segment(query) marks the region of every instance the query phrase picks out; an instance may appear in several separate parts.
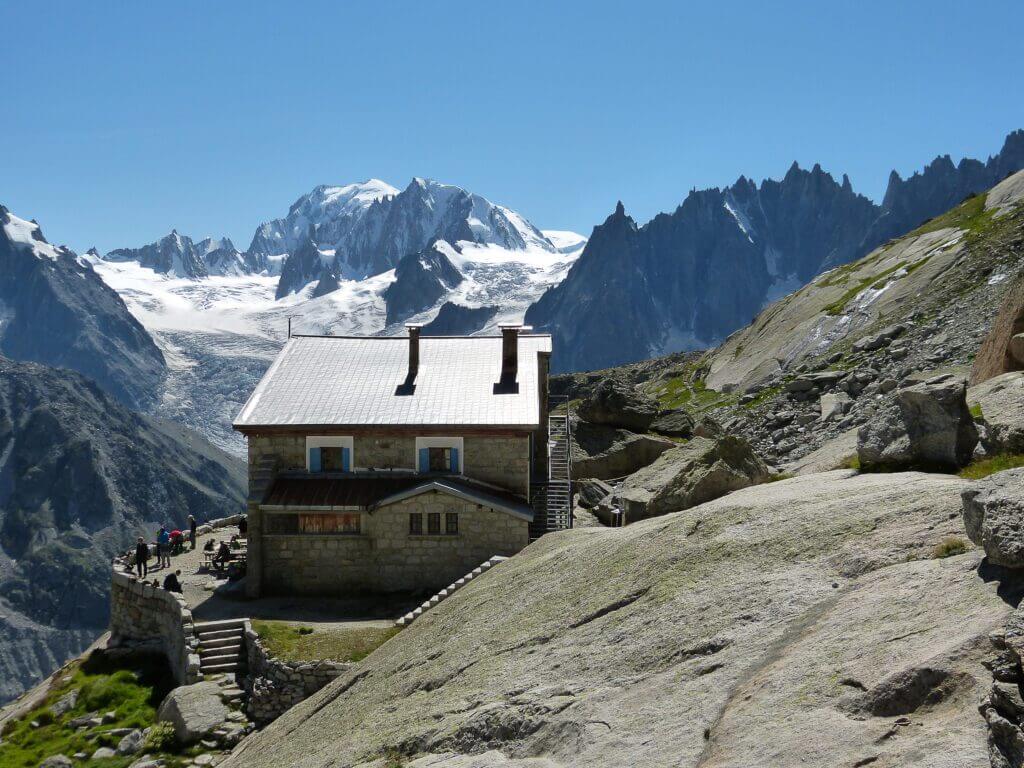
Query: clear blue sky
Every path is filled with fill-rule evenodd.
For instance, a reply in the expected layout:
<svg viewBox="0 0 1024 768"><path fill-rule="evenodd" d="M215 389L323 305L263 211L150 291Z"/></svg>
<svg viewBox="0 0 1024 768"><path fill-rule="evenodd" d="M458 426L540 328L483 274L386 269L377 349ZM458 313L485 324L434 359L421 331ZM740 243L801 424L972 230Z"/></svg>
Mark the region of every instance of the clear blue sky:
<svg viewBox="0 0 1024 768"><path fill-rule="evenodd" d="M907 174L938 154L985 156L998 150L1007 131L1024 126L1020 54L1024 3L1014 2L480 2L32 2L0 0L0 203L41 222L49 239L80 249L142 244L176 227L188 235L227 234L244 250L258 222L284 214L294 199L315 185L379 177L401 188L415 174L455 183L518 210L542 228L589 230L608 215L619 198L639 221L675 207L691 188L729 184L739 175L780 177L793 160L850 175L855 188L878 200L891 167Z"/></svg>

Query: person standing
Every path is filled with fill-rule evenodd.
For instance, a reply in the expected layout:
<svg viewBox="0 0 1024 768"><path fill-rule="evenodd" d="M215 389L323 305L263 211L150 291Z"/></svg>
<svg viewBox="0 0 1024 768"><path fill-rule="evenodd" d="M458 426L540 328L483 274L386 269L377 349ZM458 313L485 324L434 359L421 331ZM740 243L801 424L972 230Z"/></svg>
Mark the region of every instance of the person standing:
<svg viewBox="0 0 1024 768"><path fill-rule="evenodd" d="M193 515L189 514L188 519L190 533L191 549L195 551L197 544L197 523Z"/></svg>
<svg viewBox="0 0 1024 768"><path fill-rule="evenodd" d="M169 532L165 526L161 526L157 539L157 546L158 568L170 567L170 536Z"/></svg>
<svg viewBox="0 0 1024 768"><path fill-rule="evenodd" d="M143 537L138 537L135 553L135 561L137 573L140 578L144 577L148 575L148 569L149 549Z"/></svg>

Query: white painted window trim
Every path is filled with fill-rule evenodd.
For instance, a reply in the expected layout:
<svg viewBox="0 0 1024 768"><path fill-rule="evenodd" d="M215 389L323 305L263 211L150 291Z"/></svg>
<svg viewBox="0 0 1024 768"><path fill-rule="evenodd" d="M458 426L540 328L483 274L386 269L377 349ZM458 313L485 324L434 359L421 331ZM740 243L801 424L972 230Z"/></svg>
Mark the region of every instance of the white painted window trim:
<svg viewBox="0 0 1024 768"><path fill-rule="evenodd" d="M435 437L415 437L415 449L413 459L413 466L416 472L419 473L419 451L423 448L458 448L459 467L458 470L459 474L464 474L464 464L465 458L464 441L462 437Z"/></svg>
<svg viewBox="0 0 1024 768"><path fill-rule="evenodd" d="M347 448L349 451L349 464L350 470L355 470L356 464L354 449L354 440L352 436L306 436L306 443L304 460L307 472L310 471L309 458L309 453L311 448Z"/></svg>

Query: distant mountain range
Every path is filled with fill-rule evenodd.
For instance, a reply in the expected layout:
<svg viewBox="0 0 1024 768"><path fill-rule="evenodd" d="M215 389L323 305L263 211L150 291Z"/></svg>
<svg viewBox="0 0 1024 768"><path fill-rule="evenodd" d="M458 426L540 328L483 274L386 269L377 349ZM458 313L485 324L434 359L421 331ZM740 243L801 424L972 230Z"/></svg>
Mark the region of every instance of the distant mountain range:
<svg viewBox="0 0 1024 768"><path fill-rule="evenodd" d="M1024 166L1024 130L1009 134L1001 151L986 162L964 159L957 166L945 155L906 180L893 172L881 206L854 192L846 175L839 183L817 165L808 172L794 164L781 181L765 180L759 186L744 177L728 188L693 191L672 214L660 214L641 227L620 206L603 224L595 228L582 254L561 283L549 289L526 313L526 323L554 335L553 369L562 371L602 368L675 351L711 347L748 323L765 305L798 288L823 271L862 256L880 244L951 208L966 196L983 191Z"/></svg>

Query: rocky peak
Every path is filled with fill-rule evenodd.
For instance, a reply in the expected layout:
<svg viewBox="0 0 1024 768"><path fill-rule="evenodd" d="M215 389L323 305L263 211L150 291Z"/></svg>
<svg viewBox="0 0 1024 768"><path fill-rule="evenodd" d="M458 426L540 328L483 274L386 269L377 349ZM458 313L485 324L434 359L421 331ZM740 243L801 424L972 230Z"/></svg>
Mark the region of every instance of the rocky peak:
<svg viewBox="0 0 1024 768"><path fill-rule="evenodd" d="M399 322L431 307L440 299L463 281L464 277L451 260L458 257L458 250L441 240L436 240L426 248L401 259L395 270L395 280L383 293L387 308L387 324Z"/></svg>

